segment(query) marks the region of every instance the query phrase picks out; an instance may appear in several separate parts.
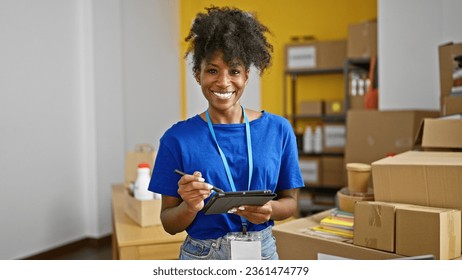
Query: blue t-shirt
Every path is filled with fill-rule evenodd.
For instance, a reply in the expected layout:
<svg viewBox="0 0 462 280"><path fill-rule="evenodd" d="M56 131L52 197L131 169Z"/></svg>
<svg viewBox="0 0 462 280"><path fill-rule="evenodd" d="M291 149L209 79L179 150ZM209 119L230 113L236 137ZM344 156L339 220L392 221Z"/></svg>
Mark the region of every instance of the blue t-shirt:
<svg viewBox="0 0 462 280"><path fill-rule="evenodd" d="M212 137L207 124L200 116L196 115L184 121L180 121L167 130L161 139L152 174L149 190L163 195L179 197L177 191L178 187L179 175L173 172L175 168L190 174L199 170L206 182L222 189L226 192L232 192L222 160L215 142ZM268 189L275 192L304 186L298 161L298 151L294 132L290 124L285 118L263 111L261 117L250 122L253 163L251 190L259 190ZM214 130L219 144L227 159L237 191L248 189L248 159L245 128L245 124L213 124ZM204 215L201 210L186 231L192 237L198 239L215 239L228 233L241 231L242 226L240 216L233 214L220 214ZM262 224L256 225L248 222L248 231L258 231L274 224L273 220Z"/></svg>

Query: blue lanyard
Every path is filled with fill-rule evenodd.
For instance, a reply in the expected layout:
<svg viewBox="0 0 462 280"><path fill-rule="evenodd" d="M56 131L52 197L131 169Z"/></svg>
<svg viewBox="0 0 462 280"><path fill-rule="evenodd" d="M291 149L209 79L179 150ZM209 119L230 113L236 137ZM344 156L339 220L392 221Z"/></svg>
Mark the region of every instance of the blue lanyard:
<svg viewBox="0 0 462 280"><path fill-rule="evenodd" d="M215 142L223 162L225 169L231 188L234 192L237 191L230 170L228 162L223 152L218 143L213 127L209 114L207 109L206 116L208 125L211 135ZM251 142L250 127L248 118L245 111L244 107L241 106L244 118L245 123L246 135L246 139L248 158L249 175L248 182L248 190L250 190L252 176L253 170L253 160ZM243 233L246 234L247 232L247 222L245 218L241 217Z"/></svg>
<svg viewBox="0 0 462 280"><path fill-rule="evenodd" d="M223 162L224 166L232 191L237 191L230 170L228 162L223 152L218 143L209 114L207 109L206 116L208 125L211 135L215 142ZM249 174L248 185L248 190L250 190L252 176L253 170L253 162L251 142L250 127L248 119L245 110L241 105L243 113L245 124L248 159Z"/></svg>

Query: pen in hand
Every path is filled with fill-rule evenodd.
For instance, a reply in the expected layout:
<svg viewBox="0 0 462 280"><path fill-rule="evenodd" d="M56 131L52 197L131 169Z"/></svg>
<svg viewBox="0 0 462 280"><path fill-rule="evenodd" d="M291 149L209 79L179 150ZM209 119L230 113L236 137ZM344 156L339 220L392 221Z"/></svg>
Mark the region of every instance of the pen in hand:
<svg viewBox="0 0 462 280"><path fill-rule="evenodd" d="M175 169L174 172L180 175L184 176L185 175L189 175L177 169ZM221 189L217 187L213 186L212 187L212 188L214 191L223 193L224 191Z"/></svg>

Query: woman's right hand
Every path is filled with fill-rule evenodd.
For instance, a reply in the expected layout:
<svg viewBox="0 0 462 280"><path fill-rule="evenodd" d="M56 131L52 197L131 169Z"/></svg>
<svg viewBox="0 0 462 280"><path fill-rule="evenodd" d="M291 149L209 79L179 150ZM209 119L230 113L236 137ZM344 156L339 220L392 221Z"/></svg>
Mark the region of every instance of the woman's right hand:
<svg viewBox="0 0 462 280"><path fill-rule="evenodd" d="M182 176L178 182L178 193L186 204L190 211L197 212L201 210L204 206L204 200L210 196L212 187L210 184L206 183L200 172L197 171L192 175L187 174Z"/></svg>

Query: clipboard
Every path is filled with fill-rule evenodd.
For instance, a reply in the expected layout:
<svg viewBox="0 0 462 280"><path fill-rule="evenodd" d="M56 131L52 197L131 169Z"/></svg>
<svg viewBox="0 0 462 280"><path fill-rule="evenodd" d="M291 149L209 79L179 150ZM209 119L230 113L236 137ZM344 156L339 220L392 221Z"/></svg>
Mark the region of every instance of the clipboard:
<svg viewBox="0 0 462 280"><path fill-rule="evenodd" d="M227 192L216 192L213 197L209 200L202 210L206 215L213 214L220 214L225 213L232 208L237 207L243 205L263 205L269 201L275 198L277 195L270 190L255 190L251 191Z"/></svg>

